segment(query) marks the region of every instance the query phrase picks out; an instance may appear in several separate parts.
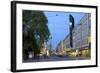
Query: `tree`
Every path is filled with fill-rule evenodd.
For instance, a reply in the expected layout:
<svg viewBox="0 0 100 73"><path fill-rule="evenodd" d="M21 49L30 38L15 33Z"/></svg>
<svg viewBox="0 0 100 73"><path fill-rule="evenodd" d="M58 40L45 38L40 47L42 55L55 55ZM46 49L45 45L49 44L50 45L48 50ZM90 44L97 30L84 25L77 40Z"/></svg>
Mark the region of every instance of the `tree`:
<svg viewBox="0 0 100 73"><path fill-rule="evenodd" d="M48 41L50 33L47 25L48 21L45 15L42 11L37 11L27 10L23 10L23 51L26 49L31 50L29 48L30 46L32 52L33 51L34 52L34 56L38 55L40 52L41 46L42 48L42 43L44 43L44 41ZM25 55L25 53L22 54Z"/></svg>

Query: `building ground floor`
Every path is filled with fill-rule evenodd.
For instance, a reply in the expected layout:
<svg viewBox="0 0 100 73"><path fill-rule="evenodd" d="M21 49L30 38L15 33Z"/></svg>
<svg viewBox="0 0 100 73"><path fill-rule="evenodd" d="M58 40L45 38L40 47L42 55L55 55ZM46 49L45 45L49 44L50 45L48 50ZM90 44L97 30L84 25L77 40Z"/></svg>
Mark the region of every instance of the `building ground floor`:
<svg viewBox="0 0 100 73"><path fill-rule="evenodd" d="M68 51L67 50L67 55L71 57L89 57L90 59L91 55L91 49L88 47L86 47L84 48L72 49Z"/></svg>

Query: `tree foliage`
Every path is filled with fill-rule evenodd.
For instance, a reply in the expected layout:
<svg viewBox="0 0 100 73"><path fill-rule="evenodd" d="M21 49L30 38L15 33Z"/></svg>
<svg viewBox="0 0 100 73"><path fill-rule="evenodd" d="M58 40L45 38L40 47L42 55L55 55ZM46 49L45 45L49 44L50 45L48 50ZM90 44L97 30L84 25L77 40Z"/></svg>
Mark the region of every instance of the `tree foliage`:
<svg viewBox="0 0 100 73"><path fill-rule="evenodd" d="M37 11L27 10L23 10L23 21L22 19L23 23L23 50L26 49L31 50L29 51L34 51L34 55L38 54L40 51L40 47L41 49L42 44L44 41L48 41L50 33L47 25L48 21L45 15L42 11Z"/></svg>

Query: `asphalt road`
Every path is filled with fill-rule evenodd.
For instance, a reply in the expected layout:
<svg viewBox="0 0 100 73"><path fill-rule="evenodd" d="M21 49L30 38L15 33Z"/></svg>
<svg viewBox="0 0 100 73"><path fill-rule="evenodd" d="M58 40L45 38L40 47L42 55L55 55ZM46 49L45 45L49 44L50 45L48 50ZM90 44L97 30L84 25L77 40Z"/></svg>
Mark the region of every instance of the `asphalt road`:
<svg viewBox="0 0 100 73"><path fill-rule="evenodd" d="M61 57L57 56L51 56L49 57L41 57L37 59L32 58L24 61L24 62L28 63L26 62L42 62L55 61L62 61L75 60L79 60L88 59L90 58L86 58L80 57L74 58L66 56Z"/></svg>

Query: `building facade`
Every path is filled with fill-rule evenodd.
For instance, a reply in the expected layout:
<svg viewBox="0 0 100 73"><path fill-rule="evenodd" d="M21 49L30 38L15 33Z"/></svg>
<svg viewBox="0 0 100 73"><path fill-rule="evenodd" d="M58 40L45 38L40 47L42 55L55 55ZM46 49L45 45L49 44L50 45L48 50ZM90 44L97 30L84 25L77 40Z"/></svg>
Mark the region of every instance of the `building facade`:
<svg viewBox="0 0 100 73"><path fill-rule="evenodd" d="M60 41L57 46L56 49L56 55L61 56L66 56L66 52L65 43L62 41Z"/></svg>
<svg viewBox="0 0 100 73"><path fill-rule="evenodd" d="M84 48L89 46L89 42L88 42L91 32L91 21L90 16L91 18L90 14L86 14L79 22L77 26L74 28L73 33L73 47L74 49L79 48Z"/></svg>
<svg viewBox="0 0 100 73"><path fill-rule="evenodd" d="M49 56L49 51L47 42L44 42L42 45L42 47L40 51L40 56Z"/></svg>
<svg viewBox="0 0 100 73"><path fill-rule="evenodd" d="M62 42L63 42L63 46L64 49L62 50L66 49L67 54L66 52L67 56L69 53L69 55L80 56L85 56L90 57L90 56L91 47L90 49L91 44L91 14L87 13L81 18L82 19L78 22L77 26L74 27L72 31L72 39L73 41L70 40L70 33L68 34ZM62 49L60 48L62 45L59 43L57 48ZM70 45L70 43L71 41L73 46Z"/></svg>
<svg viewBox="0 0 100 73"><path fill-rule="evenodd" d="M79 51L81 56L82 55L84 54L85 55L90 55L90 43L92 42L89 41L91 36L91 14L87 13L88 14L85 14L79 22L77 26L74 28L73 33L73 49L75 49Z"/></svg>

